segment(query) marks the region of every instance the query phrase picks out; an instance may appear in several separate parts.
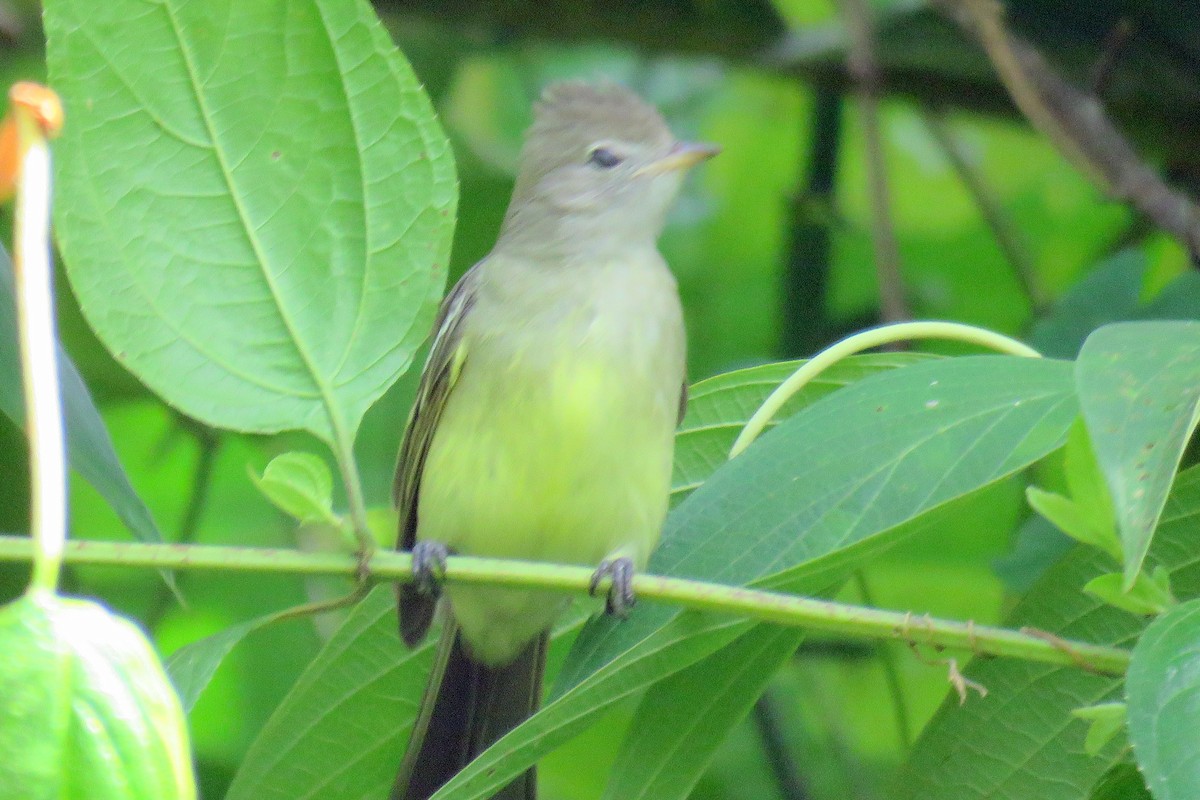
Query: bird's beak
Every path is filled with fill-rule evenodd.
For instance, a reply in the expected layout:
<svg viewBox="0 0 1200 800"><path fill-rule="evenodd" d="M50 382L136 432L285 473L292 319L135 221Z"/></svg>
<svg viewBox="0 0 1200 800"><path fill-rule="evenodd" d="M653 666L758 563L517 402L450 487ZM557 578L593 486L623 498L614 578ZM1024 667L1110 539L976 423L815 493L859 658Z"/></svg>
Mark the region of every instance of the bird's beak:
<svg viewBox="0 0 1200 800"><path fill-rule="evenodd" d="M685 170L720 153L722 149L717 145L708 143L686 142L679 142L673 146L667 155L639 169L636 175L657 175L680 170Z"/></svg>

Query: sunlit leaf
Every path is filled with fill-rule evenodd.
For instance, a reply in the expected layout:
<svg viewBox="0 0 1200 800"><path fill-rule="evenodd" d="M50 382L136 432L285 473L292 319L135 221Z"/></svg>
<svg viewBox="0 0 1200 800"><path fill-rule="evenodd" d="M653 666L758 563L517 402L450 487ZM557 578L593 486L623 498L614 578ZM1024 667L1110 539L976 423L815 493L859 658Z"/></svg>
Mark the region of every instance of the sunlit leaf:
<svg viewBox="0 0 1200 800"><path fill-rule="evenodd" d="M50 80L64 100L68 122L58 148L57 236L73 287L89 322L114 356L172 405L212 425L259 433L304 427L323 438L350 440L365 410L406 367L426 332L446 271L456 191L450 152L428 100L366 1L162 2L55 0L44 5Z"/></svg>
<svg viewBox="0 0 1200 800"><path fill-rule="evenodd" d="M94 603L43 595L25 596L0 610L0 756L0 798L69 798L73 800L189 800L196 796L186 725L180 704L151 646L138 629Z"/></svg>
<svg viewBox="0 0 1200 800"><path fill-rule="evenodd" d="M1090 726L1085 741L1085 750L1090 755L1096 756L1109 741L1126 726L1127 708L1125 703L1113 703L1102 703L1073 710L1071 715L1089 722Z"/></svg>
<svg viewBox="0 0 1200 800"><path fill-rule="evenodd" d="M253 480L266 497L281 510L300 521L319 521L337 525L337 520L332 511L332 476L324 460L310 453L288 452L275 457L266 467L262 476L252 475Z"/></svg>

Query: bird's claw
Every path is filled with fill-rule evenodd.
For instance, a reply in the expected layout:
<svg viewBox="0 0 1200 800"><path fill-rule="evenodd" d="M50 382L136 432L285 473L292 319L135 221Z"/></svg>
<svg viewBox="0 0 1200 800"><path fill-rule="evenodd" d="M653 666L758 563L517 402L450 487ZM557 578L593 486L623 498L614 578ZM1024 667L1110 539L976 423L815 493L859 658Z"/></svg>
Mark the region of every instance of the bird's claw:
<svg viewBox="0 0 1200 800"><path fill-rule="evenodd" d="M414 579L414 584L418 591L437 597L441 590L441 583L446 571L446 563L449 553L447 546L441 542L433 541L422 541L416 543L412 550L412 572Z"/></svg>
<svg viewBox="0 0 1200 800"><path fill-rule="evenodd" d="M606 597L606 613L624 619L636 603L636 597L632 585L634 566L632 560L627 557L603 560L592 575L589 586L589 593L594 597L598 592L600 583L606 578L612 578Z"/></svg>

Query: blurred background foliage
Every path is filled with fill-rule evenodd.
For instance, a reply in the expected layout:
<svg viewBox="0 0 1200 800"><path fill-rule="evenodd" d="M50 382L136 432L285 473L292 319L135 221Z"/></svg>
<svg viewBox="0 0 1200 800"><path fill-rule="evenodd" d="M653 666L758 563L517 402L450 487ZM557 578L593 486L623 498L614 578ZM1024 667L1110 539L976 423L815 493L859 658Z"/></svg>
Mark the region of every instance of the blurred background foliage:
<svg viewBox="0 0 1200 800"><path fill-rule="evenodd" d="M455 147L462 191L451 278L488 252L507 203L522 131L541 87L561 77L609 78L630 86L660 107L678 135L719 142L725 152L690 181L661 244L679 279L688 318L692 380L771 359L808 355L844 334L880 320L866 136L840 7L831 0L643 0L623 4L587 1L379 0L376 7L432 96ZM966 321L1026 338L1051 355L1072 357L1087 331L1104 321L1145 316L1200 318L1200 291L1187 250L1140 215L1104 196L1016 112L981 49L946 17L913 0L876 0L868 5L874 18L881 142L905 304L911 316ZM695 798L881 798L907 744L947 694L946 665L901 648L811 638L719 753ZM297 531L254 490L246 475L286 449L324 450L302 436L250 437L207 430L169 409L116 364L90 333L60 275L61 336L96 397L130 477L168 538L206 543L313 546L321 531ZM1095 91L1125 134L1156 171L1186 190L1199 178L1200 104L1200 17L1190 0L1008 0L1008 18L1069 80ZM1016 482L995 488L870 565L841 598L983 622L998 622L1013 596L1065 549L1054 532L1030 517ZM258 631L228 657L191 716L204 795L219 798L245 749L329 630L328 620L287 622ZM155 573L78 568L67 575L68 590L97 597L145 622L165 652L241 620L344 588L283 577L187 574L178 579L188 607L179 607ZM547 760L542 774L546 798L596 798L633 706L629 705ZM416 377L409 374L368 415L356 446L370 504L386 506L396 448ZM0 77L7 81L44 75L37 6L15 0L0 4ZM0 424L0 531L28 529L23 438L8 422ZM89 486L75 480L71 496L72 536L120 540L129 534ZM6 566L0 573L0 600L21 590L24 571ZM1054 486L1053 464L1038 481ZM1067 733L1083 737L1081 721Z"/></svg>

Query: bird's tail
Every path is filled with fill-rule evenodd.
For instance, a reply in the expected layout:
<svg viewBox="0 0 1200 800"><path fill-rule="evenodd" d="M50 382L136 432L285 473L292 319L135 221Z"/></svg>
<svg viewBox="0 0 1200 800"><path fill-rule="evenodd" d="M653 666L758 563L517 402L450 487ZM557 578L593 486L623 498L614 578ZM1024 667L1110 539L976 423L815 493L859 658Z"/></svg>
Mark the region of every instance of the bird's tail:
<svg viewBox="0 0 1200 800"><path fill-rule="evenodd" d="M528 645L513 663L502 667L490 667L473 660L465 650L458 627L449 622L443 631L434 666L392 794L392 800L426 800L476 756L532 714L540 704L548 634L544 633ZM493 800L536 800L536 769L532 767L493 796Z"/></svg>

